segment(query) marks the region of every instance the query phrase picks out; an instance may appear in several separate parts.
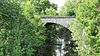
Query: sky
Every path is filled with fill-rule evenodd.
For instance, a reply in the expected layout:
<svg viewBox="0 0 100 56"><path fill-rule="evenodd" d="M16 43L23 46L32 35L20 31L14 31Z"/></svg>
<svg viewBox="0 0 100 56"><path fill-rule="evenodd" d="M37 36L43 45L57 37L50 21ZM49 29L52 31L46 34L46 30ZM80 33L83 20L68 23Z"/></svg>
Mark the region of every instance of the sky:
<svg viewBox="0 0 100 56"><path fill-rule="evenodd" d="M52 3L53 3L57 4L59 8L64 5L65 0L48 0Z"/></svg>

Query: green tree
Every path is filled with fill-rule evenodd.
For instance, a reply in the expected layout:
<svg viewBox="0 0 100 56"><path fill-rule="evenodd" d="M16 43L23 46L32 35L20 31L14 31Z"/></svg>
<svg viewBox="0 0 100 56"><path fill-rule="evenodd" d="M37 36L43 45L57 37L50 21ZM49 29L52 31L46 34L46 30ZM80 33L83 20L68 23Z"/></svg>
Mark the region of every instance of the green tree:
<svg viewBox="0 0 100 56"><path fill-rule="evenodd" d="M42 14L47 15L48 15L45 10L50 8L51 9L52 7L53 10L57 10L57 5L52 3L51 4L49 0L33 0L34 7L37 14L44 15ZM51 10L50 9L50 11L51 11ZM55 12L56 14L56 11Z"/></svg>
<svg viewBox="0 0 100 56"><path fill-rule="evenodd" d="M75 16L75 9L77 5L77 0L67 0L64 5L65 6L62 6L60 11L59 14L59 15L64 16Z"/></svg>
<svg viewBox="0 0 100 56"><path fill-rule="evenodd" d="M44 30L43 27L44 29L44 24L40 21L38 16L36 14L35 16L34 10L35 12L34 6L32 2L32 0L23 0L25 1L21 0L0 0L0 56L37 56L36 52L38 49L43 43L45 39L45 36L43 34Z"/></svg>
<svg viewBox="0 0 100 56"><path fill-rule="evenodd" d="M100 56L100 10L98 5L100 5L100 1L98 0L92 0L92 3L91 0L81 0L83 1L78 1L78 3L76 4L78 4L75 11L76 11L76 20L73 24L72 26L72 30L73 34L71 35L73 35L73 39L76 40L76 44L78 45L77 49L79 56Z"/></svg>
<svg viewBox="0 0 100 56"><path fill-rule="evenodd" d="M50 7L51 8L47 8L45 11L46 16L47 15L52 15L50 16L54 15L57 15L56 10L54 8Z"/></svg>

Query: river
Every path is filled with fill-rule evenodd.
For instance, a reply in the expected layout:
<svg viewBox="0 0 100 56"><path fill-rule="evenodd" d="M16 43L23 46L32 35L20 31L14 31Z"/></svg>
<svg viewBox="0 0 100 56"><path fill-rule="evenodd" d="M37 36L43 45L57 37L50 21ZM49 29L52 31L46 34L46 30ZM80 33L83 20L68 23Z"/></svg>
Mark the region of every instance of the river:
<svg viewBox="0 0 100 56"><path fill-rule="evenodd" d="M55 41L57 41L55 52L56 56L64 56L65 52L64 50L65 46L65 42L63 38L59 38Z"/></svg>

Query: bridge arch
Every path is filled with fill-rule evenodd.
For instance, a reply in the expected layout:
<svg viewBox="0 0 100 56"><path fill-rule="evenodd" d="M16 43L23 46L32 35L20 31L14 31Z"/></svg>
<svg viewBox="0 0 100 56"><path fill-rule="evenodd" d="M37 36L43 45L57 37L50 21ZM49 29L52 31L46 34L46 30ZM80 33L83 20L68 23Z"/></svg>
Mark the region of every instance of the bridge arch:
<svg viewBox="0 0 100 56"><path fill-rule="evenodd" d="M74 44L73 43L71 33L73 33L69 30L71 29L67 29L69 28L63 26L63 25L52 22L46 22L45 26L46 28L45 32L47 36L47 38L45 42L44 41L45 45L44 43L45 46L41 49L45 50L44 53L41 53L42 56L58 56L59 54L63 56L65 55L72 56L70 55L74 53L73 48ZM57 49L59 53L60 52L58 55L57 51ZM54 52L55 53L51 53L51 51ZM58 30L56 29L58 26ZM52 32L54 31L57 33ZM55 27L52 27L53 26ZM56 26L57 26L57 27L56 28ZM49 51L48 52L48 50L49 50ZM54 51L52 51L52 50L53 50Z"/></svg>
<svg viewBox="0 0 100 56"><path fill-rule="evenodd" d="M70 55L74 53L73 49L72 49L74 45L74 43L73 43L71 34L72 32L71 33L69 26L70 28L70 23L75 20L75 17L71 17L57 16L51 16L53 17L49 16L51 17L41 17L41 21L44 23L45 23L46 30L45 31L45 32L47 36L47 38L44 45L45 45L42 49L46 51L40 55L45 56L54 56L52 55L57 56L57 54L56 50L60 50L58 51L60 52L64 52L59 54L63 56L65 55L65 54L69 56L72 56ZM55 46L53 45L56 45L54 49L56 49L54 50L55 54L54 52L53 55L47 54L49 53L48 50L51 50L52 52L52 49L51 48ZM53 31L53 30L57 32L55 34ZM49 41L53 41L55 42L50 42L49 44ZM58 28L58 30L56 29L54 28ZM56 39L54 38L57 37ZM72 52L73 50L73 53L70 52ZM53 26L55 27L52 27ZM53 36L50 36L51 35ZM49 48L50 46L50 49Z"/></svg>
<svg viewBox="0 0 100 56"><path fill-rule="evenodd" d="M58 16L54 16L50 17L41 17L41 21L46 24L47 23L53 23L61 25L67 28L69 28L71 22L75 20L75 17L70 17Z"/></svg>

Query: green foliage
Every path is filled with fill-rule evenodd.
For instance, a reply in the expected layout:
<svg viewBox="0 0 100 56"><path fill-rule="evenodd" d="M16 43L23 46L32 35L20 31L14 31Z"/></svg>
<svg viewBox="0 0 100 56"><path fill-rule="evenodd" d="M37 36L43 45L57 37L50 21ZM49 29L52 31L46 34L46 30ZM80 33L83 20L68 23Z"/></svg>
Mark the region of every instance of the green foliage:
<svg viewBox="0 0 100 56"><path fill-rule="evenodd" d="M21 1L15 0L0 0L0 56L36 56L35 54L37 50L43 43L45 39L45 36L43 35L44 29L43 31L44 26L43 25L40 21L38 16L36 14L35 16L34 9L34 5L32 4L32 0L25 0L27 1L23 0L25 1L19 0Z"/></svg>
<svg viewBox="0 0 100 56"><path fill-rule="evenodd" d="M46 16L47 15L52 15L50 16L54 15L57 15L56 10L54 8L50 7L51 8L47 8L45 11Z"/></svg>
<svg viewBox="0 0 100 56"><path fill-rule="evenodd" d="M51 4L49 0L33 0L34 7L37 14L41 15L45 14L43 15L48 15L45 10L50 8L50 12L52 7L53 10L57 10L57 5L52 3ZM56 11L55 12L56 14Z"/></svg>
<svg viewBox="0 0 100 56"><path fill-rule="evenodd" d="M47 47L46 51L46 53L47 51L46 56L53 56L55 53L55 49L56 45L55 47L56 41L56 40L58 36L57 34L59 30L57 30L57 27L59 27L59 25L53 24L50 25L49 23L47 24L46 25L46 33L45 31L47 38L45 42L47 46L46 49Z"/></svg>
<svg viewBox="0 0 100 56"><path fill-rule="evenodd" d="M99 4L100 6L100 1L98 0L92 0L92 3L91 0L83 0L79 2L78 3L78 4L76 8L76 20L72 25L73 39L76 40L76 44L78 45L77 49L79 56L100 56L100 10L98 6Z"/></svg>
<svg viewBox="0 0 100 56"><path fill-rule="evenodd" d="M67 0L64 5L65 6L62 6L60 11L59 14L59 15L64 16L75 16L75 9L77 5L77 1L75 0Z"/></svg>

